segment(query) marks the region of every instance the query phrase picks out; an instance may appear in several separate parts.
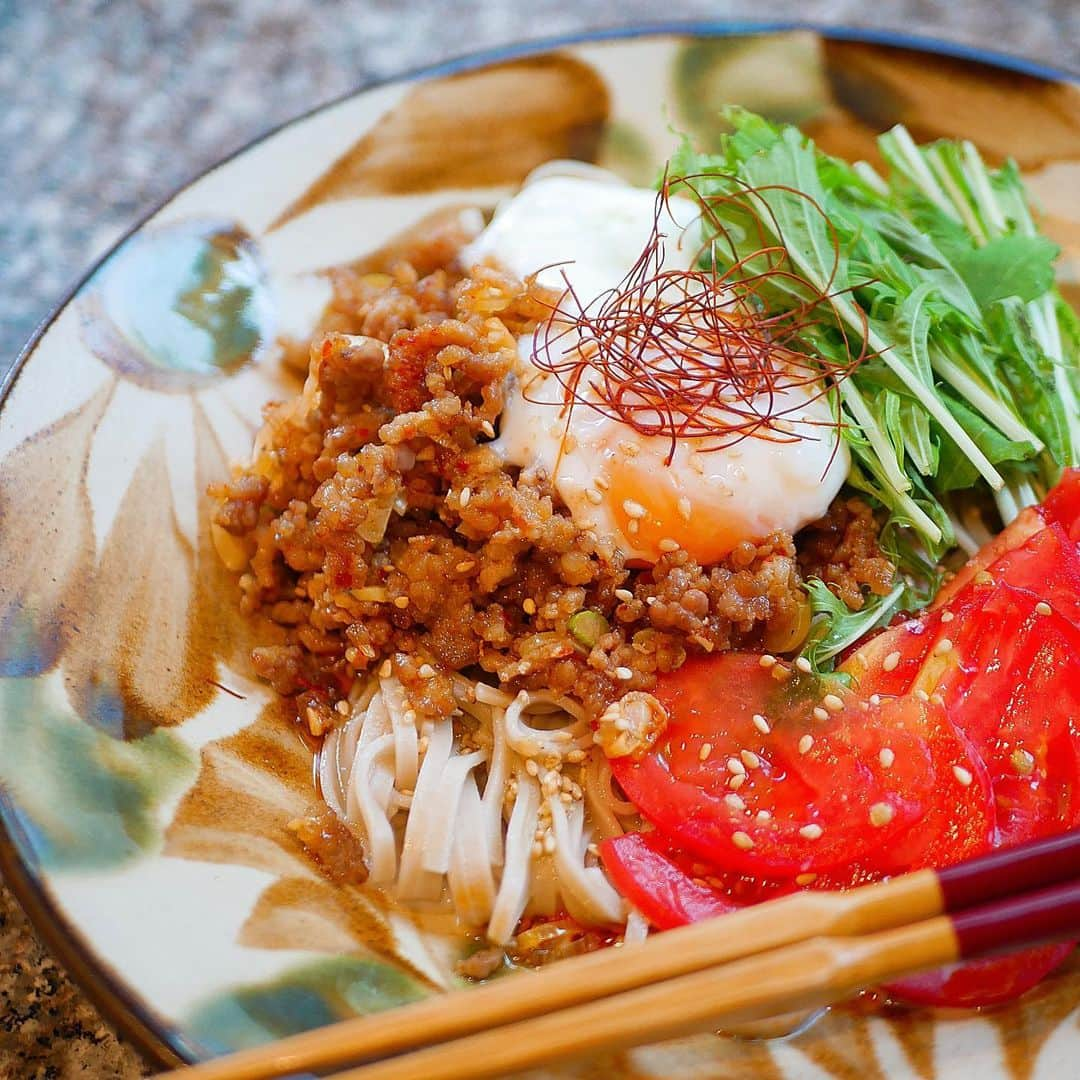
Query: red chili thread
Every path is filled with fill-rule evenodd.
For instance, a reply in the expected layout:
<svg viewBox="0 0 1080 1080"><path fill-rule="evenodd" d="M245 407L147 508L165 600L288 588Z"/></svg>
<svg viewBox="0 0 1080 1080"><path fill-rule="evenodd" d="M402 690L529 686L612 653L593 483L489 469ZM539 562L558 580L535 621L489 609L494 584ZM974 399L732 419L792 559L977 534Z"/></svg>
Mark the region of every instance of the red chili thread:
<svg viewBox="0 0 1080 1080"><path fill-rule="evenodd" d="M584 304L563 272L565 290L557 300L546 302L551 314L535 331L531 362L540 370L552 374L561 385L567 426L572 409L581 404L647 435L669 439L668 465L680 439L702 440L704 452L721 450L751 436L784 443L818 436L813 429L842 427L839 415L827 422L792 415L805 409L806 397L783 408L777 396L787 389L809 388L811 401L827 395L867 358L865 314L856 304L865 325L855 345L835 310L836 299L852 289L833 290L842 259L839 237L823 208L810 195L782 185L755 188L737 181L734 192L703 195L694 184L706 175L665 176L656 200L651 235L637 260L619 284ZM775 214L763 195L778 190L802 199L824 220L834 256L825 285L815 285L793 267ZM674 187L697 203L698 215L715 235L695 253L695 268L708 245L712 253L707 269L663 269L666 236L661 227ZM801 351L799 343L815 325L841 333L845 363ZM757 249L740 257L726 221L733 217L756 231ZM782 284L795 302L770 310L768 290Z"/></svg>

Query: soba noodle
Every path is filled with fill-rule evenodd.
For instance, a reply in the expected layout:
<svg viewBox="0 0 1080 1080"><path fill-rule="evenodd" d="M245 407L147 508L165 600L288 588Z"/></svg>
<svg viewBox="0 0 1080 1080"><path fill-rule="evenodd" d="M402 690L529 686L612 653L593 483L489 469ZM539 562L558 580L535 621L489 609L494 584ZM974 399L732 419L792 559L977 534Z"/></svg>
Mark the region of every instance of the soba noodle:
<svg viewBox="0 0 1080 1080"><path fill-rule="evenodd" d="M325 737L317 767L326 804L365 837L370 881L405 901L437 901L447 895L462 922L499 945L510 941L523 915L550 916L564 911L586 925L626 925L630 937L642 936L641 917L628 918L627 906L599 867L594 841L623 832L622 822L636 811L612 792L611 772L580 707L570 700L542 692L507 694L488 686L458 680L456 713L433 721L421 719L408 705L401 683L392 677L375 679L353 695L350 719Z"/></svg>

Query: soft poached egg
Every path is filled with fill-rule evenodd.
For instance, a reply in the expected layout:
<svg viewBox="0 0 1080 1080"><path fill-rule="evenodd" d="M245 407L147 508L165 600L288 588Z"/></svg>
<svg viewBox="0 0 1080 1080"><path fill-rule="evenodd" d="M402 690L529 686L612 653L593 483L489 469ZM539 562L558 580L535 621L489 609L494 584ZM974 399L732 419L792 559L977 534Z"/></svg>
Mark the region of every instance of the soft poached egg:
<svg viewBox="0 0 1080 1080"><path fill-rule="evenodd" d="M509 464L546 474L578 526L611 537L629 559L653 563L665 552L683 548L703 566L717 563L742 541L757 542L777 529L793 533L826 512L849 471L849 456L833 425L830 403L803 385L777 389L767 412L781 414L801 437L786 441L751 434L725 449L711 449L708 440L680 439L673 450L667 437L644 434L616 418L579 402L567 413L559 380L533 363L535 344L531 334L520 340L518 366L510 377L496 448ZM536 273L538 282L561 293L569 286L583 305L621 282L651 236L656 214L656 191L630 187L605 174L575 166L564 175L548 167L499 208L492 221L462 254L465 266L489 259L522 278ZM695 204L673 196L659 226L666 237L663 269L689 269L696 253ZM554 347L561 351L579 347L571 332Z"/></svg>

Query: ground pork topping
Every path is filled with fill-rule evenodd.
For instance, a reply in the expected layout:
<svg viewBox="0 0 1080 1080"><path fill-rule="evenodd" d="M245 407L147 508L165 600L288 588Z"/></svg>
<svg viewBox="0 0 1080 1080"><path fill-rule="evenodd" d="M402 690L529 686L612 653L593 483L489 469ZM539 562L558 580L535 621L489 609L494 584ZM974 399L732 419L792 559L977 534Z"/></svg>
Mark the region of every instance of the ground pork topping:
<svg viewBox="0 0 1080 1080"><path fill-rule="evenodd" d="M495 679L508 687L572 693L594 718L625 693L651 690L658 674L675 669L692 653L743 647L785 652L798 648L810 623L803 577L818 574L852 607L860 606L864 590L887 591L894 570L878 549L875 515L859 500L841 501L796 543L784 532L738 546L718 565L702 568L684 551L667 552L653 567L630 567L609 539L575 525L541 471L509 468L494 451L505 381L516 355L516 340L546 314L544 293L489 267L464 277L453 269L454 243L439 234L436 254L415 250L379 272L335 271L335 298L311 347L304 390L295 400L268 405L252 462L210 491L217 501L213 539L226 564L239 571L244 611L263 613L282 628L283 638L254 650L254 667L280 693L295 696L299 716L314 733L336 723L335 705L360 676L377 671L396 674L415 709L433 717L454 708L452 675L462 671Z"/></svg>

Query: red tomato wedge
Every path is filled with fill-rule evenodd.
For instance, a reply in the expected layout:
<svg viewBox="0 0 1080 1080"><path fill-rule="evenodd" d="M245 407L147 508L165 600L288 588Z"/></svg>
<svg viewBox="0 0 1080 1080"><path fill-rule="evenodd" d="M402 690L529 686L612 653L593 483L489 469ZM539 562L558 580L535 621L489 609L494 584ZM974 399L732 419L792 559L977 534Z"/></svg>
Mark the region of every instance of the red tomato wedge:
<svg viewBox="0 0 1080 1080"><path fill-rule="evenodd" d="M963 731L989 771L996 806L995 846L1007 846L1067 829L1080 820L1080 632L1029 592L1000 583L992 588L977 617L955 622L952 641L956 664L940 674L937 685L953 723Z"/></svg>
<svg viewBox="0 0 1080 1080"><path fill-rule="evenodd" d="M981 571L986 570L1004 555L1023 544L1031 537L1043 529L1046 523L1039 508L1031 507L1021 512L1015 520L968 561L953 578L944 584L933 601L932 608L940 608L949 604L974 578Z"/></svg>
<svg viewBox="0 0 1080 1080"><path fill-rule="evenodd" d="M1026 508L1005 529L964 565L958 574L941 588L931 607L938 608L947 605L975 576L981 570L987 570L1008 553L1022 546L1047 525L1056 526L1074 545L1080 541L1080 470L1070 468L1040 506ZM1017 585L1021 582L1011 581Z"/></svg>
<svg viewBox="0 0 1080 1080"><path fill-rule="evenodd" d="M935 1007L978 1008L1003 1004L1013 1000L1032 988L1068 958L1075 946L1071 942L1030 949L997 957L960 964L897 981L885 987L894 996L912 1004Z"/></svg>
<svg viewBox="0 0 1080 1080"><path fill-rule="evenodd" d="M814 874L813 888L843 888L916 868L947 865L995 847L1009 846L1080 825L1080 470L1069 470L1041 507L1026 510L949 583L930 610L883 630L846 655L839 673L851 677L851 691L799 674L780 681L753 656L732 653L693 660L660 680L656 693L671 719L662 740L639 760L615 759L611 766L621 786L657 831L605 842L601 858L616 884L655 925L664 927L715 915L791 890L798 874ZM1027 991L1068 956L1073 946L1065 943L968 963L894 983L889 992L916 1004L969 1008L998 1004Z"/></svg>
<svg viewBox="0 0 1080 1080"><path fill-rule="evenodd" d="M671 723L660 742L641 759L615 758L611 767L624 792L672 844L722 869L767 879L786 878L867 860L907 828L924 817L935 799L952 798L948 777L938 777L938 762L963 760L965 751L935 705L912 697L883 699L875 705L807 675L779 683L752 655L729 653L694 659L660 681L655 692L668 711ZM762 716L770 728L766 735L753 720Z"/></svg>
<svg viewBox="0 0 1080 1080"><path fill-rule="evenodd" d="M1041 507L1042 513L1046 521L1059 524L1074 542L1080 542L1080 469L1067 469L1064 473L1058 485L1049 492Z"/></svg>
<svg viewBox="0 0 1080 1080"><path fill-rule="evenodd" d="M1080 627L1080 551L1058 523L1052 523L1025 538L1023 542L1005 552L985 568L985 575L971 578L948 604L948 609L958 614L961 607L985 599L989 589L999 583L1027 591L1037 599L1048 603L1054 611L1075 626ZM940 614L940 609L925 616L928 620Z"/></svg>
<svg viewBox="0 0 1080 1080"><path fill-rule="evenodd" d="M691 857L676 851L657 833L630 833L601 842L600 853L604 867L616 888L658 929L667 929L734 911L793 890L793 885L766 885L749 879L728 875L718 878L713 868L697 865Z"/></svg>
<svg viewBox="0 0 1080 1080"><path fill-rule="evenodd" d="M907 693L937 638L941 625L941 612L933 612L917 618L910 618L884 629L861 643L847 654L838 670L851 676L858 691L868 696L873 693L881 695L898 696Z"/></svg>

